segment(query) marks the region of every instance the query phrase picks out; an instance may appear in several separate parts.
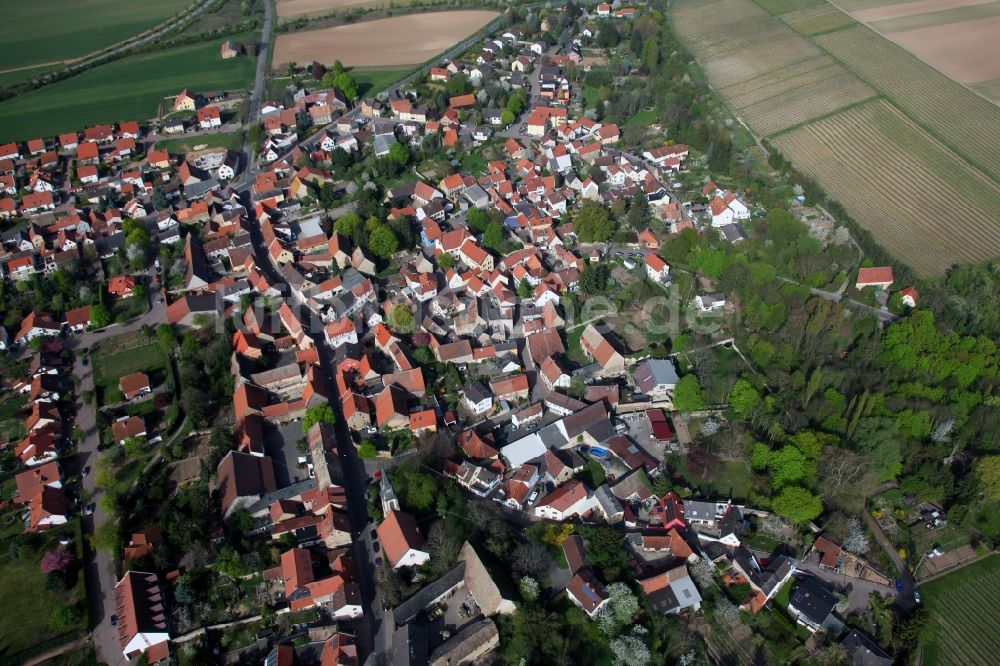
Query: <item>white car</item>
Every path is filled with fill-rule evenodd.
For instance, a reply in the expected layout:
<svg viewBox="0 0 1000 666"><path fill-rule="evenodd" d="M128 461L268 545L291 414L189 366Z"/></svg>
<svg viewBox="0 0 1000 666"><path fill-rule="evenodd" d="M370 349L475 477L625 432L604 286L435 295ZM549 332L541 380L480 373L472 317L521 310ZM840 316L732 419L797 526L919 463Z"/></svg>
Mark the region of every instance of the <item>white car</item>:
<svg viewBox="0 0 1000 666"><path fill-rule="evenodd" d="M527 504L532 504L535 502L539 495L539 489L536 488L531 494L528 499Z"/></svg>

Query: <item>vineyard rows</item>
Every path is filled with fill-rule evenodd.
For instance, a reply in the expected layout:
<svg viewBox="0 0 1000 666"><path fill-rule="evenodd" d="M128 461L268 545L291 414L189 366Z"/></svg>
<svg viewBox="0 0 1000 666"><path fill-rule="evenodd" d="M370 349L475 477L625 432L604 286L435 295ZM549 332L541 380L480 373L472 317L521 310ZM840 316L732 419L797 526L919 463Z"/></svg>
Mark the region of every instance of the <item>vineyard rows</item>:
<svg viewBox="0 0 1000 666"><path fill-rule="evenodd" d="M762 135L770 135L809 121L834 111L871 98L876 95L875 91L852 75L840 69L840 72L827 79L815 82L764 100L741 109L740 112L744 119Z"/></svg>
<svg viewBox="0 0 1000 666"><path fill-rule="evenodd" d="M991 224L989 215L975 206L936 173L940 164L950 159L944 150L935 151L933 141L913 124L898 115L886 101L879 100L795 129L773 139L779 149L803 170L817 178L834 198L842 202L858 221L871 231L876 240L920 272L926 274L942 274L952 263L981 261L1000 254L1000 229ZM917 155L903 149L903 145L923 140L928 147ZM892 135L883 131L888 118L895 118L896 126ZM955 177L965 177L982 182L970 168ZM928 160L934 152L938 152L939 162Z"/></svg>
<svg viewBox="0 0 1000 666"><path fill-rule="evenodd" d="M865 27L859 27L816 36L815 41L893 101L906 113L924 125L949 146L995 179L1000 177L1000 109L922 62L896 45Z"/></svg>
<svg viewBox="0 0 1000 666"><path fill-rule="evenodd" d="M995 570L991 573L967 580L947 589L929 601L933 603L933 624L936 660L931 666L986 666L995 663L996 655L1000 653L1000 634L996 631L995 620L1000 609L995 592L1000 586L1000 570Z"/></svg>

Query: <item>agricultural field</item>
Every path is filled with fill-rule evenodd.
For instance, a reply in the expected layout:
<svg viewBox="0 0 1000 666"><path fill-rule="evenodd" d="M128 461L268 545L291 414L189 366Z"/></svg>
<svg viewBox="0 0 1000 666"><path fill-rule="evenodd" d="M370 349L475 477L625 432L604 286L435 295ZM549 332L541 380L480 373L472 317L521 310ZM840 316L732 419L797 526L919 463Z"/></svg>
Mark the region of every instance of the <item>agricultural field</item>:
<svg viewBox="0 0 1000 666"><path fill-rule="evenodd" d="M779 15L778 18L800 33L807 35L814 35L850 26L856 23L850 16L830 5L818 5Z"/></svg>
<svg viewBox="0 0 1000 666"><path fill-rule="evenodd" d="M192 0L159 0L153 3L124 0L89 0L83 3L75 0L47 0L43 2L28 0L5 0L4 5L4 19L0 26L0 70L36 64L50 63L75 58L116 43L155 26L192 4Z"/></svg>
<svg viewBox="0 0 1000 666"><path fill-rule="evenodd" d="M390 3L380 0L277 0L276 7L279 20L295 18L301 16L321 16L337 11L385 5Z"/></svg>
<svg viewBox="0 0 1000 666"><path fill-rule="evenodd" d="M56 69L52 66L41 66L39 67L21 68L0 72L0 88L4 88L11 85L18 84L33 78L38 77Z"/></svg>
<svg viewBox="0 0 1000 666"><path fill-rule="evenodd" d="M824 4L825 0L755 0L759 6L768 12L774 15L781 14L812 6L820 5Z"/></svg>
<svg viewBox="0 0 1000 666"><path fill-rule="evenodd" d="M846 70L805 38L748 0L717 0L707 3L682 2L674 11L675 23L682 36L690 45L714 86L730 103L731 108L760 135L772 134L874 97L877 92ZM732 35L732 39L717 39L719 29ZM705 16L713 16L713 21L706 21Z"/></svg>
<svg viewBox="0 0 1000 666"><path fill-rule="evenodd" d="M0 141L23 140L35 136L49 136L103 122L113 122L132 119L145 120L156 115L162 97L178 93L183 87L195 90L245 90L250 84L255 64L254 59L243 57L223 61L219 54L219 40L206 42L130 57L91 69L67 80L49 85L0 103ZM250 41L257 36L254 32L231 37L238 41Z"/></svg>
<svg viewBox="0 0 1000 666"><path fill-rule="evenodd" d="M457 11L413 14L342 25L336 27L283 34L279 35L275 45L272 61L274 70L281 70L289 62L306 63L317 61L328 64L339 59L347 67L385 67L418 64L426 61L475 32L498 16L497 12L481 10ZM421 35L420 41L411 39L412 35Z"/></svg>
<svg viewBox="0 0 1000 666"><path fill-rule="evenodd" d="M922 602L930 613L932 640L924 647L923 663L929 666L984 666L996 663L996 655L1000 653L1000 634L996 630L995 623L1000 610L1000 600L995 592L1000 586L1000 557L992 556L920 587Z"/></svg>
<svg viewBox="0 0 1000 666"><path fill-rule="evenodd" d="M816 42L888 98L910 117L923 125L935 136L992 178L1000 179L1000 132L983 132L984 128L1000 128L1000 108L930 67L911 54L867 28L859 27L816 36Z"/></svg>
<svg viewBox="0 0 1000 666"><path fill-rule="evenodd" d="M953 263L982 261L1000 255L1000 228L993 222L1000 207L1000 188L943 147L884 100L876 100L778 135L772 139L778 149L803 171L818 179L833 198L839 200L863 226L870 230L877 241L924 275L940 275Z"/></svg>

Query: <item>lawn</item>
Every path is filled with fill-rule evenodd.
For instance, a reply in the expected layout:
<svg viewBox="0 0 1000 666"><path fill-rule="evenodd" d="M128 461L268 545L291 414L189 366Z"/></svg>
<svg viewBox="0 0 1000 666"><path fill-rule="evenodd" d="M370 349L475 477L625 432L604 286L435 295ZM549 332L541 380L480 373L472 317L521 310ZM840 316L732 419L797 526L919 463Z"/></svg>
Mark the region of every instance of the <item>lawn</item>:
<svg viewBox="0 0 1000 666"><path fill-rule="evenodd" d="M12 440L19 439L24 436L24 428L21 419L13 417L27 404L27 394L15 394L7 397L2 401L0 401L0 437L5 437Z"/></svg>
<svg viewBox="0 0 1000 666"><path fill-rule="evenodd" d="M47 0L43 2L28 0L6 0L4 4L4 20L0 30L0 41L4 46L0 60L0 68L9 68L38 63L43 63L81 56L123 40L153 27L191 4L191 0L161 0L151 3L122 0Z"/></svg>
<svg viewBox="0 0 1000 666"><path fill-rule="evenodd" d="M919 587L922 600L931 617L931 641L924 647L923 663L929 666L940 664L970 666L992 664L1000 652L1000 637L995 628L996 618L1000 612L1000 600L995 592L1000 586L1000 557L992 556Z"/></svg>
<svg viewBox="0 0 1000 666"><path fill-rule="evenodd" d="M118 379L124 375L135 372L161 370L167 368L167 361L158 345L154 342L137 345L129 349L103 354L99 352L92 358L95 385L117 390Z"/></svg>
<svg viewBox="0 0 1000 666"><path fill-rule="evenodd" d="M161 150L165 149L171 154L182 154L207 148L219 148L236 149L242 146L244 139L243 132L233 132L194 137L173 139L157 142L155 147Z"/></svg>
<svg viewBox="0 0 1000 666"><path fill-rule="evenodd" d="M142 121L156 116L162 97L175 95L185 88L200 91L213 89L244 90L249 86L254 68L254 60L250 58L220 59L218 40L205 42L127 58L94 68L67 80L49 85L0 104L0 141L23 140L37 136L46 137L100 123L134 119ZM232 36L236 41L252 39L253 33Z"/></svg>
<svg viewBox="0 0 1000 666"><path fill-rule="evenodd" d="M580 325L573 328L569 328L565 329L566 337L566 356L572 361L582 366L588 364L589 362L581 347L581 336L586 327L585 325Z"/></svg>
<svg viewBox="0 0 1000 666"><path fill-rule="evenodd" d="M643 110L633 115L624 123L624 127L628 127L633 125L637 125L647 127L656 121L657 115L654 110Z"/></svg>
<svg viewBox="0 0 1000 666"><path fill-rule="evenodd" d="M360 97L373 96L395 82L405 77L413 69L387 68L352 68L350 72L356 81Z"/></svg>
<svg viewBox="0 0 1000 666"><path fill-rule="evenodd" d="M27 550L18 561L12 559L6 551L0 559L0 596L4 601L4 611L0 616L0 654L10 655L29 648L58 633L51 629L49 623L53 611L64 604L62 595L46 589L45 578L40 569L40 556L33 556Z"/></svg>
<svg viewBox="0 0 1000 666"><path fill-rule="evenodd" d="M681 462L681 472L687 481L712 496L729 497L740 499L748 498L752 482L752 473L749 466L745 461L721 460L703 477L689 472L687 457L682 457Z"/></svg>
<svg viewBox="0 0 1000 666"><path fill-rule="evenodd" d="M606 474L602 466L596 460L588 460L586 466L576 477L585 483L590 489L595 489L602 485L606 480Z"/></svg>

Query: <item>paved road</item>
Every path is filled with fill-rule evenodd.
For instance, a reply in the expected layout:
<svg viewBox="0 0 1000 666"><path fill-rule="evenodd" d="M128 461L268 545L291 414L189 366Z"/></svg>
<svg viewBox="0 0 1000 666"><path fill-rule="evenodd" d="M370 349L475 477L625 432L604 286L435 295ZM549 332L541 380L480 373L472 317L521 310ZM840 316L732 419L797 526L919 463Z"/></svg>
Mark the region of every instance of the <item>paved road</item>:
<svg viewBox="0 0 1000 666"><path fill-rule="evenodd" d="M845 283L838 292L830 292L810 287L810 291L812 294L833 302L843 302L849 307L875 316L882 321L886 323L891 323L901 320L899 316L893 314L886 309L882 308L876 308L855 300L844 298L844 294L847 284ZM792 284L803 285L799 282L782 276L777 276L778 280Z"/></svg>
<svg viewBox="0 0 1000 666"><path fill-rule="evenodd" d="M111 555L108 551L85 548L87 595L91 608L91 618L93 625L92 638L96 648L98 659L113 666L124 662L116 631L110 624L110 616L116 613L112 592L117 580ZM155 301L153 306L147 313L125 325L112 325L98 333L83 333L68 339L66 347L77 352L73 369L74 375L80 378L79 395L94 388L92 364L83 365L83 351L102 339L139 330L144 325L155 326L166 321L166 305ZM84 440L77 443L77 463L80 469L90 467L93 471L98 455L99 435L93 403L84 402L77 397L75 423L84 433ZM95 475L92 471L82 479L83 488L96 506L93 515L81 518L84 535L92 535L97 527L109 519L100 503L101 491L95 487Z"/></svg>
<svg viewBox="0 0 1000 666"><path fill-rule="evenodd" d="M372 525L368 519L365 495L369 477L362 460L356 456L351 435L337 401L330 401L338 418L334 426L340 461L344 471L347 509L355 538L352 543L352 555L355 560L359 586L361 590L364 615L355 622L355 630L361 654L368 656L368 663L382 663L373 661L391 637L387 638L384 632L393 628L392 622L385 624L382 601L375 584L375 559L379 556L373 549L371 537ZM297 310L305 328L316 342L320 363L330 395L335 395L333 376L334 363L332 349L325 344L321 319L292 295L285 299L289 306ZM265 247L259 225L254 220L251 226L251 237L259 268L266 273L273 286L279 289L288 288ZM248 211L255 210L250 205L251 193L245 190L241 193Z"/></svg>
<svg viewBox="0 0 1000 666"><path fill-rule="evenodd" d="M875 519L868 512L864 510L863 514L866 524L875 537L879 544L888 555L898 570L898 580L902 581L902 589L897 591L896 598L896 604L906 611L915 605L914 594L916 587L914 579L908 568Z"/></svg>

